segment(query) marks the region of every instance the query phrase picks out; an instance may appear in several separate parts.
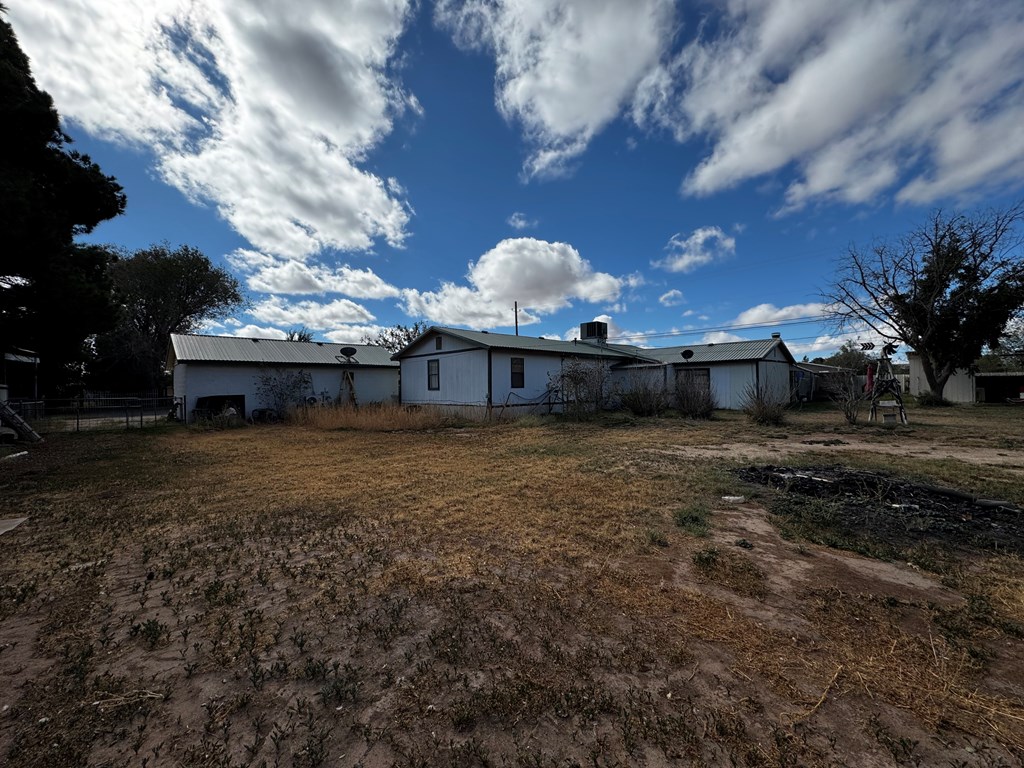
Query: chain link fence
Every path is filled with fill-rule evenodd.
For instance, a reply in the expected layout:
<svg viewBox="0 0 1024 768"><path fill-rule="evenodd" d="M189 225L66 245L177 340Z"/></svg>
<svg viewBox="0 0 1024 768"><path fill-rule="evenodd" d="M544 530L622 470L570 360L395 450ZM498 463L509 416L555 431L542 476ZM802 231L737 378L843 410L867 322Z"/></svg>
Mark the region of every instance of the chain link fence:
<svg viewBox="0 0 1024 768"><path fill-rule="evenodd" d="M167 422L174 405L174 397L150 396L79 397L63 399L21 400L10 400L7 404L38 433L72 432L142 428Z"/></svg>

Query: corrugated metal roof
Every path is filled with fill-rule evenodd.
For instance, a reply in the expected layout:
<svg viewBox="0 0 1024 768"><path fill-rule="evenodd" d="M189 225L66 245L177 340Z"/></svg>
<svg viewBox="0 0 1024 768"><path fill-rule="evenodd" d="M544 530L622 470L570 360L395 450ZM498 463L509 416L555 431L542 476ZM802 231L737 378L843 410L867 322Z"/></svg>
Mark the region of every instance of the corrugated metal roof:
<svg viewBox="0 0 1024 768"><path fill-rule="evenodd" d="M768 339L766 340L748 340L707 344L695 344L642 350L645 356L663 363L679 363L686 362L690 364L749 361L760 360L766 357L776 345L780 346L790 362L794 362L791 354L780 339ZM690 358L684 360L681 353L686 350L690 350L694 353Z"/></svg>
<svg viewBox="0 0 1024 768"><path fill-rule="evenodd" d="M587 357L633 358L646 355L647 350L627 345L603 344L581 341L577 342L510 334L504 334L445 327L431 327L407 348L431 333L441 333L455 337L484 348L521 350ZM396 357L402 356L400 351Z"/></svg>
<svg viewBox="0 0 1024 768"><path fill-rule="evenodd" d="M391 353L384 347L365 345L294 341L215 336L171 334L171 362L217 362L280 365L338 365L342 362L355 365L397 367L398 363L391 360ZM351 361L337 359L344 347L355 348L356 352Z"/></svg>

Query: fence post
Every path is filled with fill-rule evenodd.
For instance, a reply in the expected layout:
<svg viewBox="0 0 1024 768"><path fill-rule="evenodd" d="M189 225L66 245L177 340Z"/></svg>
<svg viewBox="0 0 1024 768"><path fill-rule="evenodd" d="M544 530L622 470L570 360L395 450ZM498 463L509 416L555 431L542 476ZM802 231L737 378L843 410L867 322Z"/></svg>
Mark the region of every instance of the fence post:
<svg viewBox="0 0 1024 768"><path fill-rule="evenodd" d="M80 431L80 404L77 400L75 403L76 423L76 433Z"/></svg>

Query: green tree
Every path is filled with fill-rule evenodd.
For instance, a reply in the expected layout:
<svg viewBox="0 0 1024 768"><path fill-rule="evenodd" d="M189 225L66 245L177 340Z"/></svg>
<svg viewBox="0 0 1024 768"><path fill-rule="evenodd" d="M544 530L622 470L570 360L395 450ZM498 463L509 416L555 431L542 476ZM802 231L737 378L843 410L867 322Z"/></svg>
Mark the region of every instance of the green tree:
<svg viewBox="0 0 1024 768"><path fill-rule="evenodd" d="M361 342L365 344L383 347L394 353L399 351L423 334L430 327L424 322L418 321L409 326L400 324L387 328L382 329L376 336L365 335Z"/></svg>
<svg viewBox="0 0 1024 768"><path fill-rule="evenodd" d="M116 328L96 338L97 359L92 367L93 383L110 389L133 390L151 390L159 387L162 382L170 334L193 332L201 323L223 317L245 303L238 281L225 270L214 266L202 252L191 246L183 245L173 250L164 243L140 250L111 264L110 271L119 312Z"/></svg>
<svg viewBox="0 0 1024 768"><path fill-rule="evenodd" d="M868 253L852 247L841 263L835 283L823 296L831 306L831 317L841 329L866 325L888 340L905 343L919 353L925 378L933 394L940 397L947 379L958 369L971 366L986 346L995 347L1012 319L1024 304L1024 257L1020 227L1024 214L1024 202L1011 207L979 213L946 215L937 210L926 223L894 242L876 244Z"/></svg>
<svg viewBox="0 0 1024 768"><path fill-rule="evenodd" d="M861 349L858 342L848 340L832 355L825 357L816 357L812 362L819 364L829 365L845 369L857 375L865 374L868 363L874 363L874 359Z"/></svg>
<svg viewBox="0 0 1024 768"><path fill-rule="evenodd" d="M41 358L40 382L44 392L54 392L74 378L84 357L84 339L113 325L114 316L106 270L110 255L101 247L73 244L75 236L91 232L96 225L123 212L126 201L121 187L86 156L68 149L71 139L61 130L59 116L49 95L36 87L29 63L9 22L0 18L0 230L4 238L4 258L0 273L0 347L17 346L36 350Z"/></svg>

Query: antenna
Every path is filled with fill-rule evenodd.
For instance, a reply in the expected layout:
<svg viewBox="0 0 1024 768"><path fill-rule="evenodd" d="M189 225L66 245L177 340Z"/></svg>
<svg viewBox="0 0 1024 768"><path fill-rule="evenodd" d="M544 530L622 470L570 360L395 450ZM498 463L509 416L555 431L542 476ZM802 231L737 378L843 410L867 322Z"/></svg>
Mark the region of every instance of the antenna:
<svg viewBox="0 0 1024 768"><path fill-rule="evenodd" d="M339 351L341 353L335 357L340 362L352 362L354 357L357 353L357 349L350 346L341 347Z"/></svg>
<svg viewBox="0 0 1024 768"><path fill-rule="evenodd" d="M694 352L690 349L686 349L681 352L681 356L686 360L692 359Z"/></svg>

